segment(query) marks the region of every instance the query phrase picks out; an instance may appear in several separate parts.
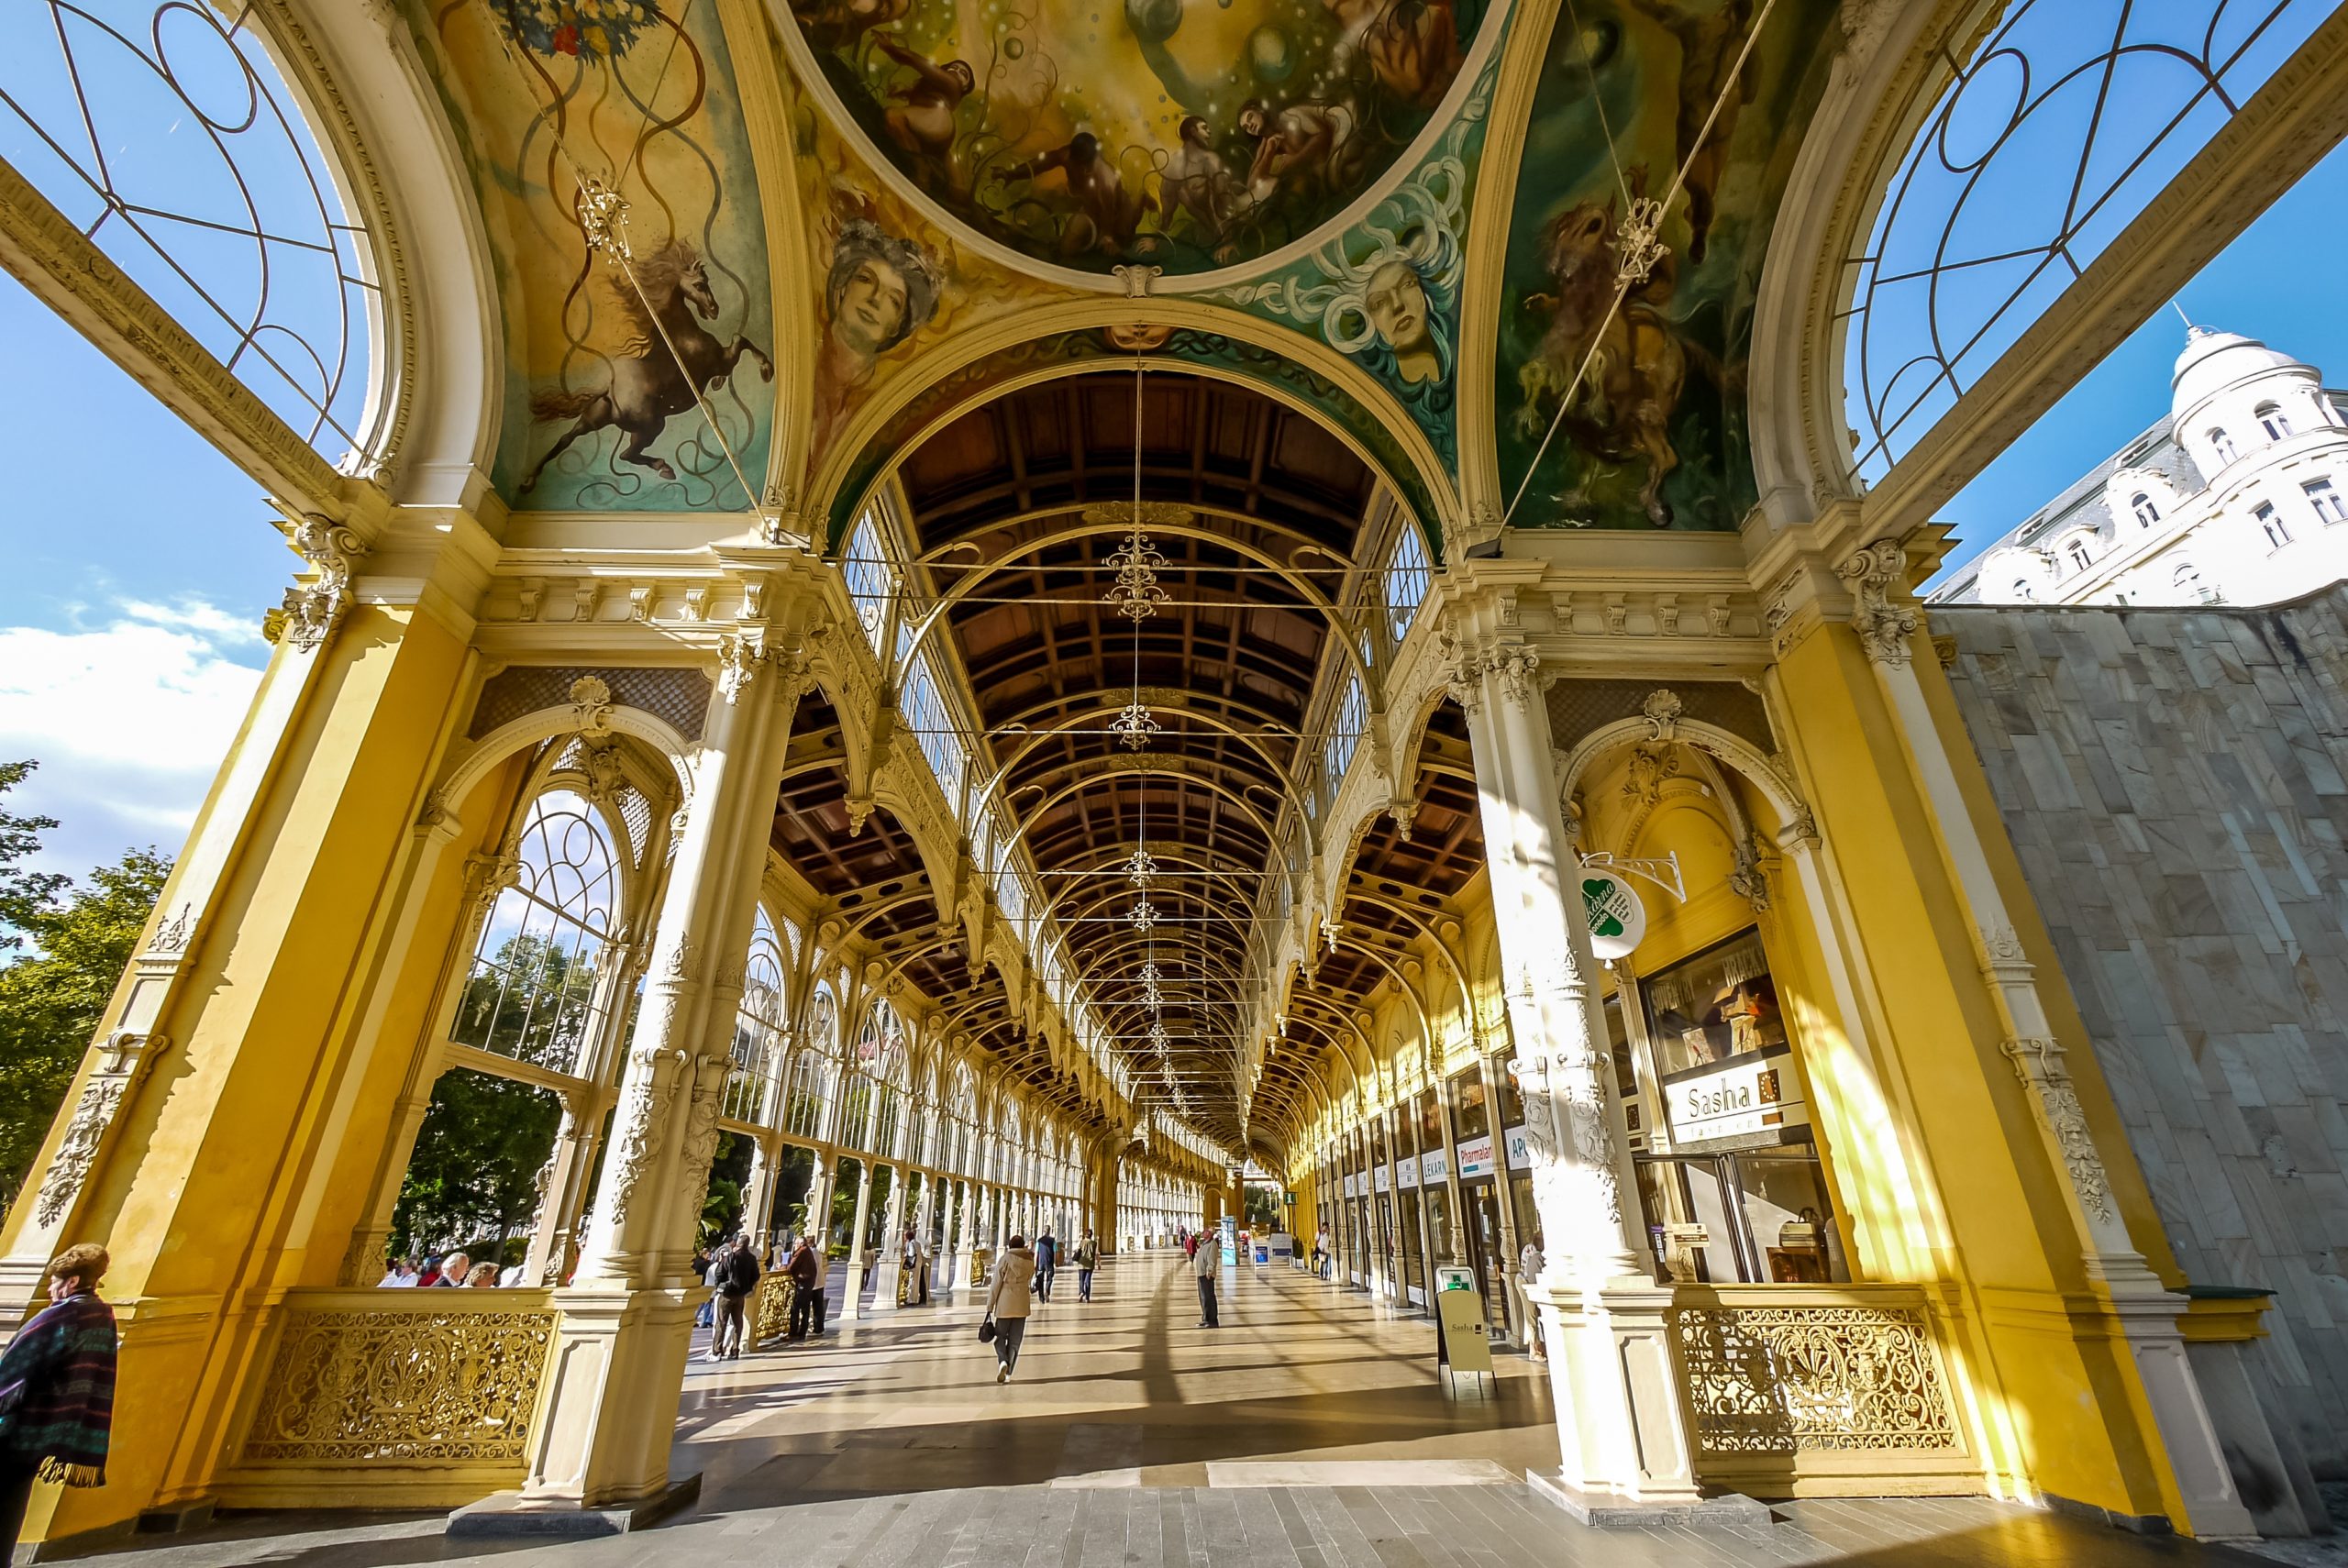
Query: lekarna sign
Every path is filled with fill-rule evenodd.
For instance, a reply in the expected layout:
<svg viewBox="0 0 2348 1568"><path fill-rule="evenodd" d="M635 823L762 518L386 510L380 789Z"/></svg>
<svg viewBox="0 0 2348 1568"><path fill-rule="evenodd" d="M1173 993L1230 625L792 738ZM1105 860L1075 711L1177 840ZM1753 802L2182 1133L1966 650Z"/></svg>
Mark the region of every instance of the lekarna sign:
<svg viewBox="0 0 2348 1568"><path fill-rule="evenodd" d="M1611 871L1585 867L1581 878L1581 888L1594 953L1601 960L1615 960L1631 955L1645 935L1646 918L1642 901L1625 879Z"/></svg>

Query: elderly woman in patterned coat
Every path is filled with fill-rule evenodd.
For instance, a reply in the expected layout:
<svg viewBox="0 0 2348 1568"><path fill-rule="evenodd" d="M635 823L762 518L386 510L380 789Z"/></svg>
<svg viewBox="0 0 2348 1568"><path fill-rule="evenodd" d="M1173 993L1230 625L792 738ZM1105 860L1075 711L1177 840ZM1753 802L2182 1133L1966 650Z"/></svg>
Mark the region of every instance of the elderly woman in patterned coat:
<svg viewBox="0 0 2348 1568"><path fill-rule="evenodd" d="M69 1248L49 1264L50 1304L19 1330L0 1358L0 1562L9 1562L20 1534L33 1484L38 1478L76 1487L103 1485L109 1442L118 1342L113 1312L96 1295L96 1286L111 1263L105 1248L86 1243Z"/></svg>

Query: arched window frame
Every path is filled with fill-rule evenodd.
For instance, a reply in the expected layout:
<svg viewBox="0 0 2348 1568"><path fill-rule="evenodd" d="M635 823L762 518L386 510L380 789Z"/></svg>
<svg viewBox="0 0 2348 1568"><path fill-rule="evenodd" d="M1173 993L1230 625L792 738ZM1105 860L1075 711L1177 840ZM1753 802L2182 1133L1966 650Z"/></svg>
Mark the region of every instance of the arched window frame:
<svg viewBox="0 0 2348 1568"><path fill-rule="evenodd" d="M2258 405L2254 414L2269 443L2285 440L2293 434L2288 419L2277 403L2268 401Z"/></svg>
<svg viewBox="0 0 2348 1568"><path fill-rule="evenodd" d="M2229 434L2221 426L2211 426L2205 434L2205 439L2222 468L2238 460L2239 454Z"/></svg>
<svg viewBox="0 0 2348 1568"><path fill-rule="evenodd" d="M1943 37L1933 53L1950 67L1913 105L1915 128L1876 167L1873 215L1835 256L1852 287L1837 348L1849 369L1843 412L1857 440L1851 462L1862 482L1875 488L2057 304L2068 300L2107 245L2156 203L2237 112L2331 12L2320 0L2260 0L2231 6L2219 26L2221 0L2135 11L2130 26L2081 24L2076 0L2010 0L1957 63L1966 35ZM2071 199L2046 207L2060 219L2026 235L1986 220L2014 188L2036 191L2053 161L2077 165ZM2076 102L2098 90L2131 95L2128 116L2073 112ZM1981 276L1986 262L1996 262L1997 287L1949 287L1954 279Z"/></svg>
<svg viewBox="0 0 2348 1568"><path fill-rule="evenodd" d="M2140 527L2150 528L2159 522L2161 515L2159 506L2148 492L2140 491L2132 496L2130 504L2132 514Z"/></svg>
<svg viewBox="0 0 2348 1568"><path fill-rule="evenodd" d="M69 85L51 98L66 124L34 118L0 63L0 114L28 129L17 154L19 172L295 437L348 473L369 471L389 454L401 394L399 315L384 299L387 215L371 182L351 177L349 137L327 87L309 75L309 51L275 37L271 6L218 8L172 0L133 0L147 15L135 22L83 0L49 0L46 16L28 28L13 63ZM151 136L143 127L169 118L177 161L166 172L121 154ZM207 58L219 68L199 83L194 62ZM176 235L204 233L202 248L173 243Z"/></svg>
<svg viewBox="0 0 2348 1568"><path fill-rule="evenodd" d="M737 1006L735 1025L729 1048L730 1063L723 1110L725 1116L739 1122L761 1126L779 1113L778 1090L784 1064L787 1017L787 960L781 933L762 905L755 911L753 933L745 964L743 990Z"/></svg>
<svg viewBox="0 0 2348 1568"><path fill-rule="evenodd" d="M627 897L626 867L612 822L589 799L559 783L534 793L517 814L506 857L515 879L498 892L474 934L473 950L449 1032L451 1042L571 1077L585 1071L609 1005L601 973ZM521 943L543 944L535 958Z"/></svg>
<svg viewBox="0 0 2348 1568"><path fill-rule="evenodd" d="M832 1125L834 1103L839 1077L838 1005L829 980L817 982L810 999L803 1041L796 1054L786 1099L783 1130L788 1135L814 1142L837 1141Z"/></svg>

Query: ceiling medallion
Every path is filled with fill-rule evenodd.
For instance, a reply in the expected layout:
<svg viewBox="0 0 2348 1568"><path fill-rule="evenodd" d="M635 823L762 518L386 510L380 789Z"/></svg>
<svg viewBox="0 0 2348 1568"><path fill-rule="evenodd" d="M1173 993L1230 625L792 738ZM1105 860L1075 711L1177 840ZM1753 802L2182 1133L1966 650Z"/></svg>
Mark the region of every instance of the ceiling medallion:
<svg viewBox="0 0 2348 1568"><path fill-rule="evenodd" d="M1117 736L1121 745L1128 749L1138 750L1147 748L1153 738L1162 731L1162 726L1154 717L1148 706L1137 700L1122 710L1108 726L1111 734Z"/></svg>
<svg viewBox="0 0 2348 1568"><path fill-rule="evenodd" d="M1124 543L1106 558L1103 564L1116 572L1116 584L1102 597L1103 602L1114 605L1123 617L1137 622L1154 617L1159 606L1168 602L1170 594L1157 580L1157 571L1168 563L1154 545L1137 527L1126 536Z"/></svg>
<svg viewBox="0 0 2348 1568"><path fill-rule="evenodd" d="M1137 930L1146 932L1157 922L1159 917L1154 907L1146 896L1135 902L1128 913L1128 917L1133 926Z"/></svg>

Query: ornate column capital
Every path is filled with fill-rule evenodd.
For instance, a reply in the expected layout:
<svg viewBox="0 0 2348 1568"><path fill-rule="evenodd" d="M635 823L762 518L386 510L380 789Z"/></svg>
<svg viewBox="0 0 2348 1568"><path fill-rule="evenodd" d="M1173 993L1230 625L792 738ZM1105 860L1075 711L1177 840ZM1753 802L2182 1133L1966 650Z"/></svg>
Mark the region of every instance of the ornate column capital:
<svg viewBox="0 0 2348 1568"><path fill-rule="evenodd" d="M1905 668L1911 659L1911 639L1920 624L1917 612L1908 604L1896 602L1895 596L1905 597L1907 566L1904 549L1896 540L1879 540L1852 554L1836 569L1854 598L1851 624L1871 661L1892 668Z"/></svg>
<svg viewBox="0 0 2348 1568"><path fill-rule="evenodd" d="M367 553L358 533L314 512L304 515L293 529L292 545L316 575L313 581L286 590L281 606L266 613L261 629L266 641L284 643L303 651L316 651L327 642L346 613L350 601L350 580L353 563Z"/></svg>

